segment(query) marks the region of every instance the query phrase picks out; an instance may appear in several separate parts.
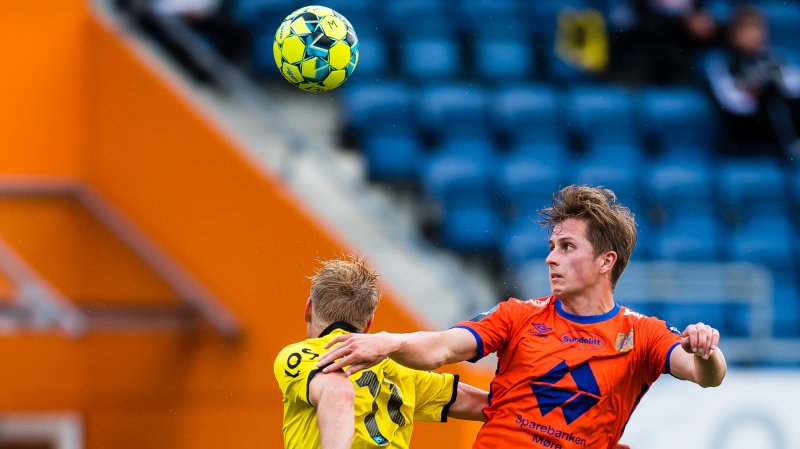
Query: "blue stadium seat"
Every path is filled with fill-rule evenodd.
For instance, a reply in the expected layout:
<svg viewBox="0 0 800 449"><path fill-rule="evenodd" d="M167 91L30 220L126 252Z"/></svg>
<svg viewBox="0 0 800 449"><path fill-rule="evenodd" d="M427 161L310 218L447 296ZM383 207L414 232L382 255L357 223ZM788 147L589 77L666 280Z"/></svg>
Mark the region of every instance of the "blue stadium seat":
<svg viewBox="0 0 800 449"><path fill-rule="evenodd" d="M726 307L722 307L718 304L692 303L688 304L681 301L677 301L674 303L664 304L660 318L672 325L683 331L687 325L701 322L710 324L719 329L722 336L730 335L730 331L725 325L727 321L726 316Z"/></svg>
<svg viewBox="0 0 800 449"><path fill-rule="evenodd" d="M496 162L493 150L484 140L452 142L428 157L421 167L421 182L425 195L441 203L446 209L458 206L465 206L478 204L482 205L495 201L492 179L492 175L495 169Z"/></svg>
<svg viewBox="0 0 800 449"><path fill-rule="evenodd" d="M513 269L518 269L526 263L539 260L543 263L549 252L549 236L547 230L542 226L535 222L536 216L521 216L509 224L506 228L500 242L501 255L505 264Z"/></svg>
<svg viewBox="0 0 800 449"><path fill-rule="evenodd" d="M411 125L413 119L411 111L413 106L411 89L404 83L393 81L379 81L369 82L365 80L361 83L347 83L337 91L342 94L343 110L347 115L345 119L348 127L359 133L371 133L380 134L384 131L393 132L399 128L405 132L413 132L407 128Z"/></svg>
<svg viewBox="0 0 800 449"><path fill-rule="evenodd" d="M254 29L264 27L264 24L271 24L273 37L281 21L294 10L300 7L292 0L230 0L229 8L231 19L235 24Z"/></svg>
<svg viewBox="0 0 800 449"><path fill-rule="evenodd" d="M566 109L566 123L572 126L571 130L587 147L601 143L614 143L639 144L639 138L638 131L634 121L634 106L630 94L624 90L613 87L582 86L573 89L568 95Z"/></svg>
<svg viewBox="0 0 800 449"><path fill-rule="evenodd" d="M800 42L800 14L800 5L794 2L778 1L771 1L761 4L760 6L769 20L769 26L770 40L772 44L778 47L792 48L797 49Z"/></svg>
<svg viewBox="0 0 800 449"><path fill-rule="evenodd" d="M551 87L546 85L528 84L514 84L497 89L491 102L492 110L491 118L495 129L502 135L517 145L532 142L550 142L561 144L566 140L560 115L560 95Z"/></svg>
<svg viewBox="0 0 800 449"><path fill-rule="evenodd" d="M275 31L269 28L262 27L254 30L250 48L250 72L257 78L268 77L284 79L280 71L277 67L274 59L273 46Z"/></svg>
<svg viewBox="0 0 800 449"><path fill-rule="evenodd" d="M717 122L715 112L706 94L700 89L677 87L670 87L660 88L652 87L640 96L640 110L641 124L643 131L660 146L662 150L676 146L690 145L699 147L713 145L717 132Z"/></svg>
<svg viewBox="0 0 800 449"><path fill-rule="evenodd" d="M726 23L730 17L730 15L733 9L733 2L726 0L712 0L707 2L705 8L713 18L716 21L720 23Z"/></svg>
<svg viewBox="0 0 800 449"><path fill-rule="evenodd" d="M668 146L662 149L661 156L664 160L680 160L695 163L705 164L711 162L717 156L717 148L711 145L683 144L678 143Z"/></svg>
<svg viewBox="0 0 800 449"><path fill-rule="evenodd" d="M636 246L631 257L635 260L650 260L654 258L654 247L657 235L656 228L649 216L647 205L640 202L637 209L631 209L634 215L637 226L638 237Z"/></svg>
<svg viewBox="0 0 800 449"><path fill-rule="evenodd" d="M677 216L665 224L661 229L654 247L655 259L693 262L697 261L706 262L715 262L721 258L722 227L716 217L710 214L701 214L688 214Z"/></svg>
<svg viewBox="0 0 800 449"><path fill-rule="evenodd" d="M421 126L437 140L445 142L449 140L465 138L487 138L489 133L486 115L486 100L484 91L480 88L472 85L452 83L439 85L430 85L423 89L420 95L419 118Z"/></svg>
<svg viewBox="0 0 800 449"><path fill-rule="evenodd" d="M791 198L791 210L794 221L800 225L800 169L797 169L790 173L790 178L791 182L790 186ZM797 242L800 249L800 238ZM800 253L798 255L800 258Z"/></svg>
<svg viewBox="0 0 800 449"><path fill-rule="evenodd" d="M354 27L357 32L368 25L364 20L356 20L356 18L369 19L368 15L373 14L373 6L371 0L326 0L322 5L338 12L346 17Z"/></svg>
<svg viewBox="0 0 800 449"><path fill-rule="evenodd" d="M440 204L443 210L441 225L441 240L448 247L461 252L474 251L492 251L497 249L501 231L501 216L496 210L496 201L493 188L492 177L496 163L493 150L486 141L478 140L470 141L450 142L431 156L422 168L421 179L424 192Z"/></svg>
<svg viewBox="0 0 800 449"><path fill-rule="evenodd" d="M389 57L389 46L385 39L380 35L376 33L358 33L359 49L359 57L356 71L353 76L362 81L371 80L389 75L391 75Z"/></svg>
<svg viewBox="0 0 800 449"><path fill-rule="evenodd" d="M561 186L562 176L562 165L551 162L557 160L562 149L551 145L546 145L536 148L529 148L511 153L502 162L497 172L496 184L498 193L505 198L514 216L519 217L533 217L537 210L551 202L553 193Z"/></svg>
<svg viewBox="0 0 800 449"><path fill-rule="evenodd" d="M377 19L383 19L388 29L399 32L429 32L452 28L455 17L447 7L445 0L393 0L389 2L382 2L375 7L379 10Z"/></svg>
<svg viewBox="0 0 800 449"><path fill-rule="evenodd" d="M394 135L368 135L364 137L363 150L366 160L367 175L371 180L390 181L416 181L424 156L422 147L415 134L405 133L399 133Z"/></svg>
<svg viewBox="0 0 800 449"><path fill-rule="evenodd" d="M603 160L609 161L624 160L623 164L630 167L640 167L645 161L646 153L644 148L639 145L633 143L619 142L607 142L597 141L587 148L584 157L588 160L602 161Z"/></svg>
<svg viewBox="0 0 800 449"><path fill-rule="evenodd" d="M492 27L499 23L507 24L509 23L520 24L518 19L521 12L520 3L516 0L465 0L454 3L454 7L458 8L459 21L465 31L472 31L476 27Z"/></svg>
<svg viewBox="0 0 800 449"><path fill-rule="evenodd" d="M527 142L518 143L512 146L508 156L517 154L522 155L526 158L531 158L543 164L546 164L556 171L562 171L566 164L573 160L572 151L569 147L560 142L553 142L545 140L532 139Z"/></svg>
<svg viewBox="0 0 800 449"><path fill-rule="evenodd" d="M595 186L602 186L613 190L621 203L635 211L642 209L639 191L639 183L638 174L641 168L636 161L632 161L620 159L609 160L603 159L586 159L579 162L574 171L574 177L570 182Z"/></svg>
<svg viewBox="0 0 800 449"><path fill-rule="evenodd" d="M707 163L694 159L685 159L671 158L664 160L658 160L652 164L651 169L646 178L646 188L650 198L666 216L702 213L707 213L713 209L716 199L712 177L711 166Z"/></svg>
<svg viewBox="0 0 800 449"><path fill-rule="evenodd" d="M728 257L733 260L764 264L782 275L795 276L794 272L796 265L793 241L794 233L790 220L786 217L775 216L767 217L758 216L753 218L746 223L732 231L730 240L727 245Z"/></svg>
<svg viewBox="0 0 800 449"><path fill-rule="evenodd" d="M732 159L724 162L719 171L719 182L722 199L728 209L738 220L746 221L756 216L767 215L786 216L790 206L786 181L786 171L776 160L763 158L749 158L747 159Z"/></svg>
<svg viewBox="0 0 800 449"><path fill-rule="evenodd" d="M454 36L447 34L412 33L402 37L399 45L400 59L400 70L403 75L418 80L439 80L456 78L464 71L459 44Z"/></svg>
<svg viewBox="0 0 800 449"><path fill-rule="evenodd" d="M472 55L474 56L474 74L481 79L488 81L505 82L529 78L533 78L536 68L535 54L529 39L522 39L512 36L483 35L473 41Z"/></svg>
<svg viewBox="0 0 800 449"><path fill-rule="evenodd" d="M442 241L446 246L460 252L483 251L496 251L502 230L501 218L499 214L495 212L491 202L481 206L456 206L445 210L441 227Z"/></svg>
<svg viewBox="0 0 800 449"><path fill-rule="evenodd" d="M776 276L775 283L773 289L773 334L779 338L796 338L800 337L800 292L797 286L796 279L792 276Z"/></svg>

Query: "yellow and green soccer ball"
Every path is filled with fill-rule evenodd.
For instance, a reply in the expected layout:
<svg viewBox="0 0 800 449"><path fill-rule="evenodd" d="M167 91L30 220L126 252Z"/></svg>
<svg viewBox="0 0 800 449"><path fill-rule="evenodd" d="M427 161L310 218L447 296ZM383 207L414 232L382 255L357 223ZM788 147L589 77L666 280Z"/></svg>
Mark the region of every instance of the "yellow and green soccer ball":
<svg viewBox="0 0 800 449"><path fill-rule="evenodd" d="M308 6L292 12L281 24L276 33L273 48L275 61L282 74L289 82L303 90L315 92L326 91L338 87L353 73L358 61L358 39L352 26L346 18L332 9L321 6Z"/></svg>

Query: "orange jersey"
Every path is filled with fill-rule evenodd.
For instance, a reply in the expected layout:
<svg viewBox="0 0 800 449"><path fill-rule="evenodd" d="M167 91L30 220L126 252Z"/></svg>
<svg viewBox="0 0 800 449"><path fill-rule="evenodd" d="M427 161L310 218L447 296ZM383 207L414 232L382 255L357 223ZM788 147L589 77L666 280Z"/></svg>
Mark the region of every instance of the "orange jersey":
<svg viewBox="0 0 800 449"><path fill-rule="evenodd" d="M478 358L496 351L499 359L496 374L491 383L489 404L484 410L488 420L478 433L473 449L512 447L516 448L591 449L614 448L637 404L653 382L663 373L669 372L669 356L680 340L677 329L653 317L647 317L618 304L607 314L592 316L577 316L564 311L559 300L551 297L524 301L511 299L469 321L462 321L453 327L467 328L477 340Z"/></svg>

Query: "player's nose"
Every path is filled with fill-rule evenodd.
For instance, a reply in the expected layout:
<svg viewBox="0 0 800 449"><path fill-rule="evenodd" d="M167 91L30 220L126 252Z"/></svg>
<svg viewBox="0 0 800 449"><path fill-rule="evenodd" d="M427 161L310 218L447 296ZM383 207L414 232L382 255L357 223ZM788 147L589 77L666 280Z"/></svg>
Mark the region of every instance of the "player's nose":
<svg viewBox="0 0 800 449"><path fill-rule="evenodd" d="M556 253L555 249L551 249L549 253L545 260L546 264L550 266L557 266L558 262Z"/></svg>

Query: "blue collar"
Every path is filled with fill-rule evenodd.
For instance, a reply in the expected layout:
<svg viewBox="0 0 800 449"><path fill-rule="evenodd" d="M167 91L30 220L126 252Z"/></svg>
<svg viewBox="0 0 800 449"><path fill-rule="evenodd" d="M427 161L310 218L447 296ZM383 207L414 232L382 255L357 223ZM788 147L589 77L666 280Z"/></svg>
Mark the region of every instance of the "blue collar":
<svg viewBox="0 0 800 449"><path fill-rule="evenodd" d="M558 314L567 320L581 324L592 324L601 322L613 318L620 311L620 306L615 303L613 308L608 312L598 315L591 315L583 316L570 313L564 310L560 300L556 298L555 306Z"/></svg>

